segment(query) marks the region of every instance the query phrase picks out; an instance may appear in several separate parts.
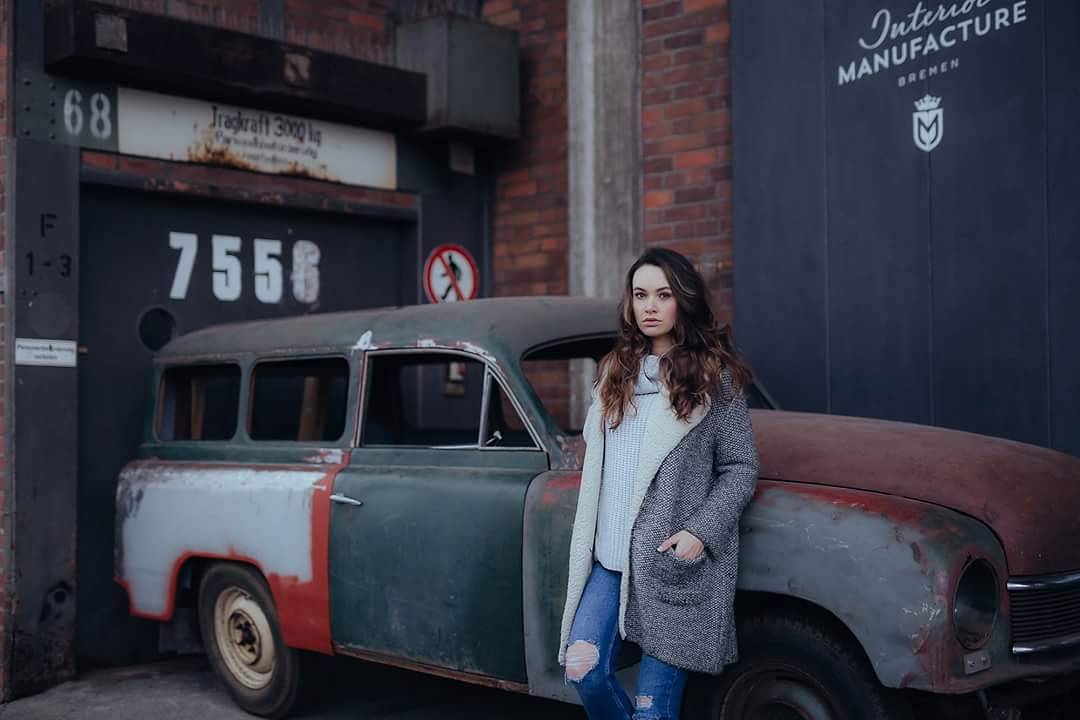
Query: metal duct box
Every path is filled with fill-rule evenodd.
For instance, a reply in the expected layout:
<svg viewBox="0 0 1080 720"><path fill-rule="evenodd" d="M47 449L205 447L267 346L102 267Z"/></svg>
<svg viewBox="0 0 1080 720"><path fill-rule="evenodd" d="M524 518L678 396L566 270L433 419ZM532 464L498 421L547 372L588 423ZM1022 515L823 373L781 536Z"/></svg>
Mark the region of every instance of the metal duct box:
<svg viewBox="0 0 1080 720"><path fill-rule="evenodd" d="M400 68L426 73L427 79L427 122L424 131L457 131L494 137L514 139L520 137L519 56L517 33L482 21L456 15L441 15L398 26L396 35L397 61Z"/></svg>

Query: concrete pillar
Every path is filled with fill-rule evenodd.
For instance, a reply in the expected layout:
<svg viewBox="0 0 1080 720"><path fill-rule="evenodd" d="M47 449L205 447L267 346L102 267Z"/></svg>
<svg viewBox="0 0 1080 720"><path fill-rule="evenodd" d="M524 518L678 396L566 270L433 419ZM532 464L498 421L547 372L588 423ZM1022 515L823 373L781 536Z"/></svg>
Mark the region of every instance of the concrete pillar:
<svg viewBox="0 0 1080 720"><path fill-rule="evenodd" d="M641 6L639 0L569 0L568 11L567 47L569 152L569 294L617 299L622 295L624 272L642 251L641 161L640 38ZM579 426L584 417L593 369L574 367L571 372L571 420Z"/></svg>

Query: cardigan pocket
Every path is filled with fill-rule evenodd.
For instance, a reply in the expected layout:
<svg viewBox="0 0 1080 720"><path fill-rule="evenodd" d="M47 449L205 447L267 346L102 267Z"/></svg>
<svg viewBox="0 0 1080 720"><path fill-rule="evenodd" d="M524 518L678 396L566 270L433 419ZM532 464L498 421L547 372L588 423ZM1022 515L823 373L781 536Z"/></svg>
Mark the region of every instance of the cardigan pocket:
<svg viewBox="0 0 1080 720"><path fill-rule="evenodd" d="M677 557L672 548L658 555L652 566L650 573L658 599L670 605L689 606L701 604L705 598L705 587L708 573L707 568L709 561L707 553L703 552L695 560L684 560Z"/></svg>

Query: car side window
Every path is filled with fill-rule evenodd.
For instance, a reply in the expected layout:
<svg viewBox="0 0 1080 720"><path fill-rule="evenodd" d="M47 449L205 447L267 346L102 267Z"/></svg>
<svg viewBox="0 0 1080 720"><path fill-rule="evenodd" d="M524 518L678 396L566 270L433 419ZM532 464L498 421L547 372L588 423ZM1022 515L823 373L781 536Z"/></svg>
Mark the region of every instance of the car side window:
<svg viewBox="0 0 1080 720"><path fill-rule="evenodd" d="M512 401L492 373L488 371L486 408L484 416L484 424L481 429L484 436L484 448L537 448L536 444Z"/></svg>
<svg viewBox="0 0 1080 720"><path fill-rule="evenodd" d="M436 447L478 447L485 368L481 361L449 353L372 354L368 355L361 445L377 445Z"/></svg>
<svg viewBox="0 0 1080 720"><path fill-rule="evenodd" d="M216 441L229 440L234 436L237 424L241 371L237 365L218 364L170 367L164 371L159 391L159 400L156 426L158 438L162 441Z"/></svg>
<svg viewBox="0 0 1080 720"><path fill-rule="evenodd" d="M264 361L256 364L252 375L251 398L251 412L248 423L249 436L256 441L333 442L340 440L345 431L349 382L349 366L344 357L279 361Z"/></svg>
<svg viewBox="0 0 1080 720"><path fill-rule="evenodd" d="M364 413L361 444L368 446L402 446L456 448L538 448L510 397L506 394L490 369L478 360L450 353L426 352L395 354L376 353L368 356Z"/></svg>

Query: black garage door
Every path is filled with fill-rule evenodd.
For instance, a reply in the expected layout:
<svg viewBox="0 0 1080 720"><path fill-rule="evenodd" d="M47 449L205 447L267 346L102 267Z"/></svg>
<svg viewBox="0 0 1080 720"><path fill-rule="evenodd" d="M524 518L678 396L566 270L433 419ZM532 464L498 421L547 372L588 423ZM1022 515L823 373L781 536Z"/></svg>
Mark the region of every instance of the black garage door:
<svg viewBox="0 0 1080 720"><path fill-rule="evenodd" d="M736 321L741 344L779 403L788 409L877 417L946 426L1043 445L1080 455L1080 329L1075 320L1080 304L1080 220L1077 125L1080 109L1075 80L1080 58L1075 40L1080 8L1074 0L995 0L935 3L911 0L732 0L734 222L736 241Z"/></svg>
<svg viewBox="0 0 1080 720"><path fill-rule="evenodd" d="M209 324L418 302L418 249L415 223L207 201L86 186L81 196L81 242L79 395L78 562L78 653L84 662L130 662L154 650L157 626L128 619L124 594L113 582L113 498L118 471L133 455L140 439L152 350L173 334L188 332Z"/></svg>

